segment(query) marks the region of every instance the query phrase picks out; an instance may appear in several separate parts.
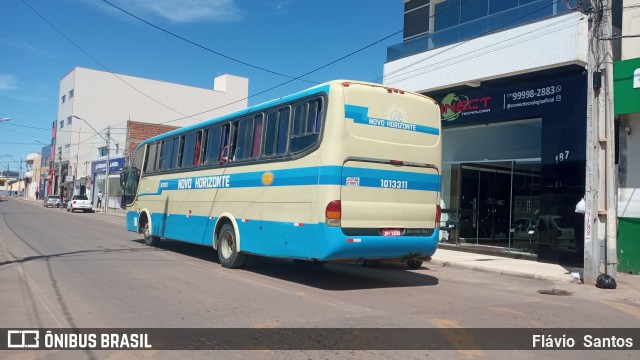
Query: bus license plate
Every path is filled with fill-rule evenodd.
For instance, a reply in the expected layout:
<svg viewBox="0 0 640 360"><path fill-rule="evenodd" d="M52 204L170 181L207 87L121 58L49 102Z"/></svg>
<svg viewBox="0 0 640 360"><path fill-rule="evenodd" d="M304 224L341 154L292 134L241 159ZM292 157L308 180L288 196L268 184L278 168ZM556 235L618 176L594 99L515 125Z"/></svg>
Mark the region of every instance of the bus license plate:
<svg viewBox="0 0 640 360"><path fill-rule="evenodd" d="M400 236L402 235L402 231L399 229L382 229L382 235L385 236Z"/></svg>

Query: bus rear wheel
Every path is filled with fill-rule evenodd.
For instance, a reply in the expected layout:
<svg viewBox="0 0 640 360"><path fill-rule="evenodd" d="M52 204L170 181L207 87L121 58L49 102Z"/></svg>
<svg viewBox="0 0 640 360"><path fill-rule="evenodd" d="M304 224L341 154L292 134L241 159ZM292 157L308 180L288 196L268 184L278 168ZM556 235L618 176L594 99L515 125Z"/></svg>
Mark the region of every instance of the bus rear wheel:
<svg viewBox="0 0 640 360"><path fill-rule="evenodd" d="M418 269L422 267L423 263L423 261L421 260L408 260L406 263L409 269Z"/></svg>
<svg viewBox="0 0 640 360"><path fill-rule="evenodd" d="M148 222L144 224L143 231L144 241L146 245L151 246L155 246L159 243L160 239L158 236L156 236L152 235L150 227L149 222Z"/></svg>
<svg viewBox="0 0 640 360"><path fill-rule="evenodd" d="M246 255L238 252L236 236L234 226L229 223L225 223L222 227L218 235L218 257L222 266L228 268L239 268L243 266L246 259Z"/></svg>

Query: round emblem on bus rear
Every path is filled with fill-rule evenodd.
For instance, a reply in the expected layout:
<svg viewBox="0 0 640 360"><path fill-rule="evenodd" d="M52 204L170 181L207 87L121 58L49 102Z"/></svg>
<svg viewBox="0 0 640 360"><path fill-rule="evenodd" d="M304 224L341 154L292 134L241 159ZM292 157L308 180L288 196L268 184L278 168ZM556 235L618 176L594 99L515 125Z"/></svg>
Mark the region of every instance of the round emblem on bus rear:
<svg viewBox="0 0 640 360"><path fill-rule="evenodd" d="M274 180L274 176L273 173L269 172L265 172L262 176L261 180L263 185L264 185L268 186L272 184Z"/></svg>

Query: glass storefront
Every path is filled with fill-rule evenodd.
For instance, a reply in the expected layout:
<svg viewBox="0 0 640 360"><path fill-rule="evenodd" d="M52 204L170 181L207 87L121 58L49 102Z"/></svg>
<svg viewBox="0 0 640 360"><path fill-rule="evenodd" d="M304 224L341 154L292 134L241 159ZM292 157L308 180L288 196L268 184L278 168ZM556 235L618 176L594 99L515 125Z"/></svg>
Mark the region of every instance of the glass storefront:
<svg viewBox="0 0 640 360"><path fill-rule="evenodd" d="M92 162L92 187L90 192L91 198L95 207L98 207L98 193L102 196L99 208L105 207L105 203L108 208L120 208L123 206L122 201L122 195L123 193L120 184L119 174L124 168L125 158L115 158L110 160L109 173L108 182L106 175L106 161L104 160L96 161Z"/></svg>
<svg viewBox="0 0 640 360"><path fill-rule="evenodd" d="M586 79L582 69L573 68L561 73L539 73L535 77L525 76L475 88L453 89L430 95L440 103L442 116L443 166L442 173L443 219L448 230L442 232L441 241L468 247L494 248L498 251L511 251L537 254L539 260L580 266L583 261L584 215L575 212L576 203L584 196L586 111Z"/></svg>
<svg viewBox="0 0 640 360"><path fill-rule="evenodd" d="M448 164L445 179L449 184L443 194L450 231L446 240L452 243L504 247L516 251L537 253L537 225L540 215L540 162L533 160L512 160L504 161Z"/></svg>

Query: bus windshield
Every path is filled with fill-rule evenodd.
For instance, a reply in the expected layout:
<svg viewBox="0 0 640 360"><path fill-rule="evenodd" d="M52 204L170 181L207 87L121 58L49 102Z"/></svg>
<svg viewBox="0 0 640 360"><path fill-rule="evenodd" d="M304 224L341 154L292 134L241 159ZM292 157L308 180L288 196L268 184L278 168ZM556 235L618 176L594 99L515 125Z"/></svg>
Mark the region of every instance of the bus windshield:
<svg viewBox="0 0 640 360"><path fill-rule="evenodd" d="M121 175L121 185L123 189L125 204L129 205L133 203L137 194L138 186L141 173L140 170L142 166L143 156L145 147L139 147L134 154L133 160L130 165Z"/></svg>

